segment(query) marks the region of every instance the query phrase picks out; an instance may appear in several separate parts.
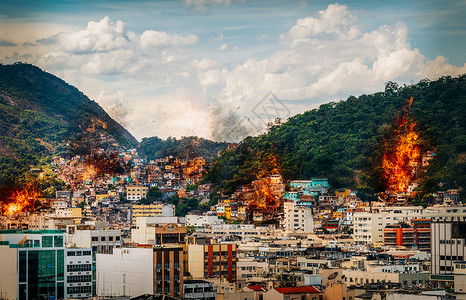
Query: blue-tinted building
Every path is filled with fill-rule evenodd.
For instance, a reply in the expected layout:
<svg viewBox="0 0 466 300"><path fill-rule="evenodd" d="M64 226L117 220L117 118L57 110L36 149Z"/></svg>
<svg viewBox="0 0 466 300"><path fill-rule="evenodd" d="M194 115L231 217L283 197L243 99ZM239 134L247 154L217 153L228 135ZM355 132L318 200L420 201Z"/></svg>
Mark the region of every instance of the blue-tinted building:
<svg viewBox="0 0 466 300"><path fill-rule="evenodd" d="M1 294L3 299L49 299L62 299L65 295L64 289L65 265L65 260L64 235L62 231L56 230L26 230L22 231L10 230L0 230L0 264L1 268L0 277Z"/></svg>

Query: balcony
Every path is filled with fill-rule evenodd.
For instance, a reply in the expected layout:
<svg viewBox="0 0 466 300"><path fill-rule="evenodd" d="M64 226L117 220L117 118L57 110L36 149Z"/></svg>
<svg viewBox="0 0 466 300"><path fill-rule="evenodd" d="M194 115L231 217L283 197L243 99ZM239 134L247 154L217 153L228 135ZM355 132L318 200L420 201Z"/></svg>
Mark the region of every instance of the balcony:
<svg viewBox="0 0 466 300"><path fill-rule="evenodd" d="M185 293L184 295L184 299L195 299L210 298L214 298L216 297L216 293L214 292L204 292L200 293Z"/></svg>

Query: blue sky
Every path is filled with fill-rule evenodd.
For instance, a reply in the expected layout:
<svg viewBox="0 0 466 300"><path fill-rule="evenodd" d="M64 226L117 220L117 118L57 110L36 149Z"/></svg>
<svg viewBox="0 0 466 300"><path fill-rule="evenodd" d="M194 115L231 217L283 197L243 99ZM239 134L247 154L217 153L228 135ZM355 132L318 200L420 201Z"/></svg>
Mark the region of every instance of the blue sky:
<svg viewBox="0 0 466 300"><path fill-rule="evenodd" d="M20 60L35 64L74 85L100 104L138 138L155 135L163 137L195 134L219 140L237 140L248 134L261 133L267 120L262 120L251 110L270 91L285 103L291 115L316 107L322 103L382 90L385 82L390 80L402 83L416 82L420 79L465 73L466 26L465 21L466 5L465 1L350 1L338 2L318 1L187 0L183 1L19 1L1 1L0 6L0 62L9 63Z"/></svg>

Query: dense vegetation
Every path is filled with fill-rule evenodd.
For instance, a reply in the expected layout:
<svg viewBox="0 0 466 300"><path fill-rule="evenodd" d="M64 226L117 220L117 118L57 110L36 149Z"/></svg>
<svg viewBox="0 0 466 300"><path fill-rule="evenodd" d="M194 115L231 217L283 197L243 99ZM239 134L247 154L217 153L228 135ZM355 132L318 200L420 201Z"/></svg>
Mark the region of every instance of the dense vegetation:
<svg viewBox="0 0 466 300"><path fill-rule="evenodd" d="M45 165L49 162L52 155L59 155L66 156L74 154L87 154L94 146L104 147L111 146L115 141L125 147L133 147L137 145L136 139L120 125L116 122L95 102L90 100L81 92L74 87L69 85L62 80L34 66L27 64L17 63L12 65L0 65L0 186L19 184L18 179L22 177L24 173L32 168Z"/></svg>
<svg viewBox="0 0 466 300"><path fill-rule="evenodd" d="M214 142L206 139L193 136L189 137L183 137L179 139L169 137L165 141L157 137L143 138L140 144L140 148L149 160L171 156L183 159L192 159L196 157L203 157L209 161L218 155L216 154L227 147L229 143L219 142Z"/></svg>
<svg viewBox="0 0 466 300"><path fill-rule="evenodd" d="M278 171L287 179L306 179L318 177L326 177L334 188L344 187L357 188L362 198L368 198L375 193L384 190L384 182L380 178L381 147L385 137L393 130L393 123L409 96L415 98L411 108L411 116L416 122L416 129L420 136L422 153L432 149L436 154L421 182L420 191L427 192L466 187L466 124L464 108L466 107L466 74L457 78L446 77L433 81L423 80L416 84L400 87L394 82L387 83L385 91L369 95L351 96L345 101L329 103L291 118L284 125L272 127L268 132L257 137L248 137L233 151L226 151L214 161L214 165L206 176L207 180L216 184L223 192L231 193L240 185L248 183L257 178Z"/></svg>

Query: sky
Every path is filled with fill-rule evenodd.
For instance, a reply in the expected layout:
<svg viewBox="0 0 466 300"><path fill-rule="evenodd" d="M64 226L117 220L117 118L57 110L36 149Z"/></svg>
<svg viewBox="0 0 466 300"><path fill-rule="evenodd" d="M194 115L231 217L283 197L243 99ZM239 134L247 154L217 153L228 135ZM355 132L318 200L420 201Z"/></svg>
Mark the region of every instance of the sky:
<svg viewBox="0 0 466 300"><path fill-rule="evenodd" d="M1 0L0 5L0 63L7 64L19 61L34 64L73 85L99 104L138 139L153 136L164 138L196 135L219 141L240 141L244 136L262 134L268 123L277 118L284 119L317 107L321 104L383 90L389 80L401 85L415 83L422 79L434 79L446 75L455 76L466 73L466 3L460 0L364 1L360 0L333 2L326 1L208 0L161 1L125 1L121 0L85 1Z"/></svg>

